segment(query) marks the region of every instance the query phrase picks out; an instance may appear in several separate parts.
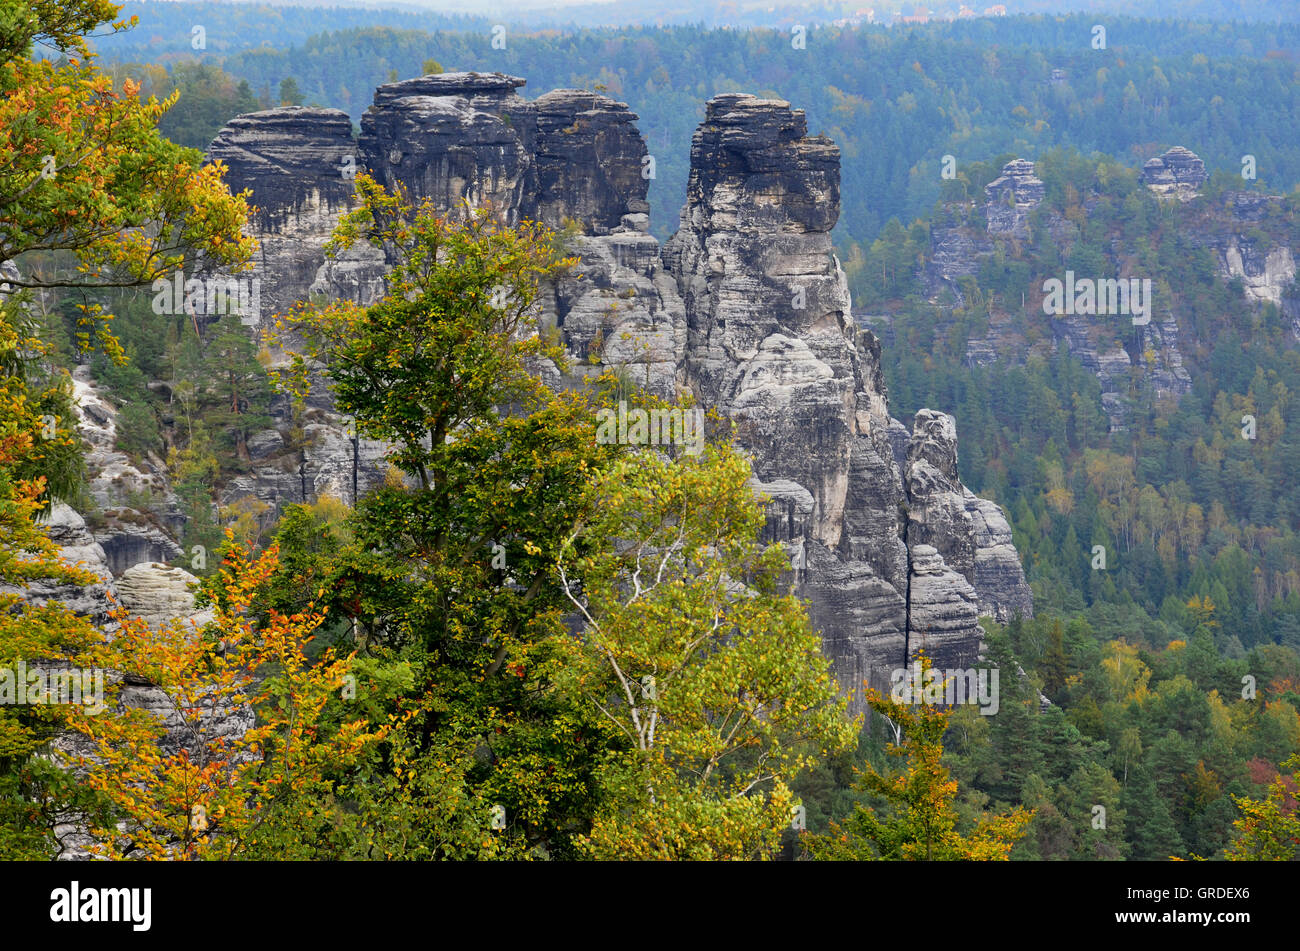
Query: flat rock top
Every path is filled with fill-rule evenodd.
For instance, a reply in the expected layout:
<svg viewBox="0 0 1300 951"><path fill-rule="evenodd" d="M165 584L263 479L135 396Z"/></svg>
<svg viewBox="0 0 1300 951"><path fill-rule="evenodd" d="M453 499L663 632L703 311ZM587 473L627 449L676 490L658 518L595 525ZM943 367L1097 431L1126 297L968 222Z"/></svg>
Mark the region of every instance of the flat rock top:
<svg viewBox="0 0 1300 951"><path fill-rule="evenodd" d="M722 113L735 109L790 109L790 102L778 99L764 99L750 93L724 93L713 97L708 104L710 111Z"/></svg>
<svg viewBox="0 0 1300 951"><path fill-rule="evenodd" d="M251 113L242 114L230 120L225 127L239 128L272 124L305 125L322 122L346 122L350 128L350 120L347 113L339 109L318 107L292 106L282 106Z"/></svg>
<svg viewBox="0 0 1300 951"><path fill-rule="evenodd" d="M498 72L489 73L467 72L450 72L413 78L380 86L375 90L374 101L376 105L392 100L415 96L441 97L463 95L486 95L507 96L526 84L525 79Z"/></svg>
<svg viewBox="0 0 1300 951"><path fill-rule="evenodd" d="M1143 166L1142 175L1143 180L1148 183L1167 183L1170 179L1179 183L1200 184L1207 179L1204 163L1195 153L1181 146L1175 146L1158 156L1148 160Z"/></svg>
<svg viewBox="0 0 1300 951"><path fill-rule="evenodd" d="M627 104L600 94L580 89L558 89L543 94L533 101L538 110L545 113L558 112L588 112L592 111L622 113L626 113L628 118L634 120L640 117L631 113Z"/></svg>
<svg viewBox="0 0 1300 951"><path fill-rule="evenodd" d="M762 99L750 94L729 93L716 96L709 100L706 107L705 124L761 128L766 127L779 128L786 138L805 137L807 130L804 110L792 109L788 101L774 99Z"/></svg>
<svg viewBox="0 0 1300 951"><path fill-rule="evenodd" d="M1174 146L1158 157L1163 160L1165 164L1173 166L1184 164L1203 164L1200 158L1193 151L1181 146Z"/></svg>
<svg viewBox="0 0 1300 951"><path fill-rule="evenodd" d="M999 177L985 186L986 195L992 198L1002 193L1010 187L1018 196L1022 193L1041 199L1043 183L1035 176L1035 165L1031 160L1015 159L1005 164Z"/></svg>

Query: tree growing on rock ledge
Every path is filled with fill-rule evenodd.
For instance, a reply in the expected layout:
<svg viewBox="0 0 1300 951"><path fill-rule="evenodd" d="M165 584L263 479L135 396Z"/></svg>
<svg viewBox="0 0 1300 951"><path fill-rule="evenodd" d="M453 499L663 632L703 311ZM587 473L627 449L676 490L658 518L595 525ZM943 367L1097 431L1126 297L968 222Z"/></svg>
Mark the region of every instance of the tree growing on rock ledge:
<svg viewBox="0 0 1300 951"><path fill-rule="evenodd" d="M264 623L252 624L247 610L253 595L277 568L278 552L274 546L254 559L232 545L216 584L215 621L203 630L188 629L181 621L155 628L119 609L114 616L120 625L112 639L98 646L94 656L101 665L152 685L157 702L145 708L114 704L108 713L73 710L68 725L86 739L76 765L85 772L85 783L105 804L101 820L89 822L93 854L110 858L183 859L293 858L333 816L332 777L362 756L387 730L373 729L360 714L326 717L328 707L343 704L351 678L350 659L329 650L312 662L305 651L325 615L313 607L289 616L273 613Z"/></svg>

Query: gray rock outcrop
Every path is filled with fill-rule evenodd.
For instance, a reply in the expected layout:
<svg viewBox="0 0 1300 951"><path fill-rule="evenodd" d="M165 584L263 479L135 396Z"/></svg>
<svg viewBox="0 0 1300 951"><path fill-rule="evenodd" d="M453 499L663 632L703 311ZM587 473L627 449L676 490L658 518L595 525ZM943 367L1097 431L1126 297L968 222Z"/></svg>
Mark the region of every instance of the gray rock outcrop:
<svg viewBox="0 0 1300 951"><path fill-rule="evenodd" d="M648 179L642 175L646 147L627 106L602 95L578 90L557 90L530 101L517 95L525 80L498 73L449 72L388 84L375 91L374 104L362 117L359 147L364 166L390 189L399 183L413 195L431 199L439 209L454 210L464 201L471 209L490 204L511 225L530 218L559 229L568 218L582 224L587 234L607 234L621 225L624 214L648 213Z"/></svg>
<svg viewBox="0 0 1300 951"><path fill-rule="evenodd" d="M170 488L166 466L157 456L135 461L117 449L117 408L110 404L93 384L89 365L80 365L73 372L73 389L78 415L78 432L85 444L89 495L96 508L91 530L102 551L107 567L116 576L139 562L172 560L183 552L175 539L184 524L178 499Z"/></svg>
<svg viewBox="0 0 1300 951"><path fill-rule="evenodd" d="M207 151L208 162L220 161L227 167L226 181L233 193L251 190L259 248L250 277L261 279L259 321L269 321L275 314L286 313L295 301L306 299L325 261L323 247L343 214L353 207L354 179L359 166L350 117L340 110L291 106L235 117L218 134ZM335 280L334 296L340 296L346 282Z"/></svg>
<svg viewBox="0 0 1300 951"><path fill-rule="evenodd" d="M54 502L41 525L48 537L59 548L58 557L65 564L82 569L92 574L97 579L89 584L59 581L51 578L31 580L22 587L0 585L0 593L7 595L20 595L25 602L37 607L56 602L96 624L108 624L110 606L107 595L112 590L113 576L103 548L94 537L81 514L62 502Z"/></svg>
<svg viewBox="0 0 1300 951"><path fill-rule="evenodd" d="M853 325L846 279L832 251L830 232L838 217L839 153L830 140L807 135L805 116L786 102L726 94L713 99L693 141L691 171L680 228L665 248L664 260L677 282L686 313L685 378L702 403L732 422L737 441L752 456L758 491L768 498L767 536L791 551L796 580L845 687L888 686L889 672L922 646L943 667L969 666L979 655L981 611L1007 617L1031 604L1019 565L1006 563L1002 537L986 532L984 566L989 569L977 574L975 529L956 470L956 433L953 418L923 410L912 433L889 416L877 340ZM973 585L988 583L980 596Z"/></svg>
<svg viewBox="0 0 1300 951"><path fill-rule="evenodd" d="M987 228L989 235L1015 238L1024 240L1030 238L1029 213L1040 204L1045 196L1044 183L1035 176L1033 162L1022 159L1016 159L1004 165L1001 176L985 186Z"/></svg>
<svg viewBox="0 0 1300 951"><path fill-rule="evenodd" d="M1150 159L1143 165L1140 181L1156 194L1187 202L1198 195L1201 187L1208 179L1204 163L1196 154L1181 146L1175 146L1158 156Z"/></svg>

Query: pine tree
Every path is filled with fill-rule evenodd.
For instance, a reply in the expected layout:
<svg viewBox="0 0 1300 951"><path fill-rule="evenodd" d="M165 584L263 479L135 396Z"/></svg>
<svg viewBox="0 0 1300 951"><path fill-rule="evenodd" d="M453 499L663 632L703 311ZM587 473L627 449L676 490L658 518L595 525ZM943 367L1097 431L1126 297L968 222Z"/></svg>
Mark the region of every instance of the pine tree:
<svg viewBox="0 0 1300 951"><path fill-rule="evenodd" d="M1184 854L1185 847L1165 801L1158 794L1150 770L1139 764L1130 771L1129 779L1120 798L1121 805L1130 818L1125 827L1126 838L1132 849L1130 857L1135 860L1163 860Z"/></svg>
<svg viewBox="0 0 1300 951"><path fill-rule="evenodd" d="M267 410L270 398L270 387L266 372L257 359L257 345L238 314L227 313L208 329L200 381L202 413L206 424L219 434L221 446L234 454L236 459L244 463L249 461L247 442L250 435L272 423Z"/></svg>

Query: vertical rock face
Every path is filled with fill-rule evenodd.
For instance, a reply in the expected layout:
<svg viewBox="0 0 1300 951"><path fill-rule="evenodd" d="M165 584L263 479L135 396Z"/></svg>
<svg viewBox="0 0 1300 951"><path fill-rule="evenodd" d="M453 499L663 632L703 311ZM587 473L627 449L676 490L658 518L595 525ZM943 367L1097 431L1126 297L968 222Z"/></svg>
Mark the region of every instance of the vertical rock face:
<svg viewBox="0 0 1300 951"><path fill-rule="evenodd" d="M931 545L943 558L944 562L970 582L974 580L975 544L972 525L966 506L963 487L957 474L957 437L954 417L930 410L921 410L916 415L908 451L906 482L909 505L908 541L912 546Z"/></svg>
<svg viewBox="0 0 1300 951"><path fill-rule="evenodd" d="M413 195L430 198L441 209L454 210L464 201L471 209L490 204L511 225L530 218L559 229L568 218L580 223L587 234L608 234L620 226L624 215L646 213L648 181L641 173L646 147L634 124L637 117L625 105L601 95L577 90L557 90L530 102L516 93L526 80L506 75L457 72L416 78L379 87L372 106L362 118L359 146L364 166L388 188L400 183Z"/></svg>
<svg viewBox="0 0 1300 951"><path fill-rule="evenodd" d="M992 617L1000 623L1008 623L1017 614L1030 618L1033 613L1032 593L1025 583L1023 568L1013 542L1011 528L1004 513L996 503L976 496L967 489L962 488L975 542L975 562L972 583L977 595L980 615Z"/></svg>
<svg viewBox="0 0 1300 951"><path fill-rule="evenodd" d="M233 193L250 189L260 247L252 276L261 279L261 320L286 311L295 301L306 298L325 259L322 248L341 216L353 207L353 179L358 163L350 118L340 110L297 107L284 107L236 117L222 129L207 151L207 160L224 162L228 169L226 180Z"/></svg>
<svg viewBox="0 0 1300 951"><path fill-rule="evenodd" d="M1029 160L1016 159L1003 166L1002 175L986 186L985 190L988 200L986 207L987 228L990 235L1028 239L1030 235L1028 220L1029 213L1045 198L1045 186L1034 174L1034 164Z"/></svg>
<svg viewBox="0 0 1300 951"><path fill-rule="evenodd" d="M752 454L757 490L768 499L766 532L792 552L796 580L845 687L888 686L890 672L921 646L942 666L967 666L977 658L980 644L979 614L1029 613L1032 603L1017 560L1006 562L1009 528L992 502L979 538L956 469L956 429L951 417L923 410L912 435L888 413L877 340L867 331L854 331L846 280L832 251L830 232L838 217L839 153L833 142L807 135L804 115L784 102L728 94L713 99L693 141L691 174L680 228L665 248L665 261L677 282L687 316L686 380L707 407L715 407L734 424L738 444Z"/></svg>
<svg viewBox="0 0 1300 951"><path fill-rule="evenodd" d="M464 201L473 209L488 204L502 211L509 223L516 223L524 209L524 196L536 193L533 157L536 135L536 116L533 108L514 91L525 81L505 74L448 73L411 79L377 88L373 104L362 117L359 144L363 165L390 191L400 183L414 196L430 198L440 209L455 209Z"/></svg>
<svg viewBox="0 0 1300 951"><path fill-rule="evenodd" d="M838 545L850 465L850 444L870 423L857 419L855 395L859 386L846 280L833 254L829 232L838 215L838 149L828 140L807 138L804 115L783 102L731 95L714 99L694 140L687 200L678 232L670 241L664 255L685 303L688 340L685 363L688 380L706 406L717 407L735 420L741 444L755 454L755 474L762 480L774 475L775 467L810 490L816 503L815 536L828 545Z"/></svg>
<svg viewBox="0 0 1300 951"><path fill-rule="evenodd" d="M1296 337L1300 340L1300 296L1295 285L1298 252L1283 234L1265 235L1266 243L1261 245L1258 237L1271 220L1276 221L1284 199L1280 196L1249 192L1229 192L1224 194L1221 206L1201 203L1194 221L1194 240L1210 249L1215 256L1219 271L1226 279L1238 279L1247 298L1258 304L1271 303L1278 307L1289 321Z"/></svg>
<svg viewBox="0 0 1300 951"><path fill-rule="evenodd" d="M936 297L945 289L949 290L957 303L964 303L964 298L958 284L958 277L973 276L978 272L978 255L992 252L992 242L985 236L960 227L936 227L931 229L931 251L927 258L923 275L927 296Z"/></svg>
<svg viewBox="0 0 1300 951"><path fill-rule="evenodd" d="M1158 195L1173 197L1182 201L1187 201L1197 196L1201 187L1208 179L1204 163L1196 154L1181 146L1175 146L1164 153L1147 161L1142 168L1141 182Z"/></svg>
<svg viewBox="0 0 1300 951"><path fill-rule="evenodd" d="M647 148L634 124L637 117L624 104L596 94L575 90L558 90L544 94L533 103L537 119L535 216L551 227L561 227L565 216L585 223L591 234L606 234L623 225L624 214L649 214L647 195L649 178L642 174Z"/></svg>
<svg viewBox="0 0 1300 951"><path fill-rule="evenodd" d="M224 161L231 191L250 190L259 249L253 276L260 280L261 322L289 311L294 303L316 294L368 303L380 296L386 266L381 254L364 244L328 261L323 248L342 216L355 207L354 178L364 168L347 113L332 109L285 107L236 117L218 135L207 152L208 161ZM276 429L258 434L250 450L255 469L225 486L221 498L224 505L246 496L273 505L311 501L326 493L351 502L354 446L319 380L313 388L311 406L318 416L305 426L306 442L300 451L291 449ZM384 454L383 445L362 439L356 447L358 486L362 492L378 483L383 473L376 461ZM291 408L282 400L272 408L278 425L288 432Z"/></svg>
<svg viewBox="0 0 1300 951"><path fill-rule="evenodd" d="M115 448L117 432L117 410L103 399L93 384L88 364L75 367L72 384L77 403L78 433L85 443L89 495L99 510L92 532L108 568L116 576L138 562L167 560L179 556L183 551L173 538L184 525L178 500L168 485L165 464L153 454L137 463ZM150 511L141 511L137 499L151 499Z"/></svg>
<svg viewBox="0 0 1300 951"><path fill-rule="evenodd" d="M363 164L385 186L403 185L416 198L429 198L442 211L489 206L508 224L535 219L556 230L577 227L568 251L580 259L579 267L549 290L543 304L545 326L560 331L580 376L597 375L610 366L627 367L638 384L667 397L678 389L678 357L685 343L680 302L663 269L658 241L648 234L647 178L642 175L646 148L628 106L604 96L577 90L557 90L530 101L516 92L526 81L509 75L459 72L418 78L380 87L362 122L360 148ZM543 372L551 383L561 384L558 369L544 364Z"/></svg>

